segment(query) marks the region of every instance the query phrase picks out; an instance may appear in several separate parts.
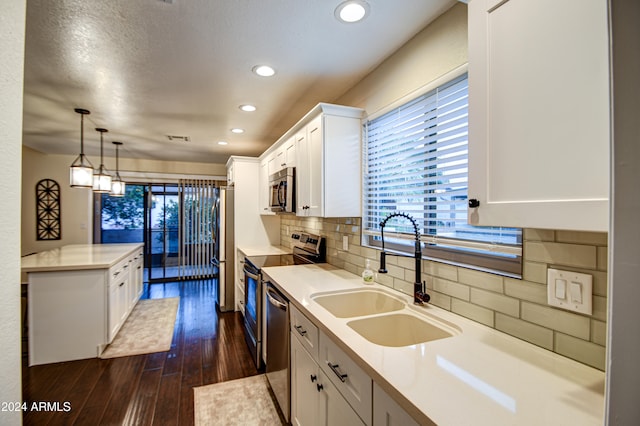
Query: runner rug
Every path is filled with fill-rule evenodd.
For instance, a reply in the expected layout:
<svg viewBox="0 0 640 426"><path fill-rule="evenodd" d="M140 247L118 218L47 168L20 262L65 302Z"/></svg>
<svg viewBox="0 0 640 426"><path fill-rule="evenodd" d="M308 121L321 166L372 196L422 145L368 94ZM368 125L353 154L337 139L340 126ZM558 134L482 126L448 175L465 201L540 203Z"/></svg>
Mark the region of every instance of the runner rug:
<svg viewBox="0 0 640 426"><path fill-rule="evenodd" d="M262 374L260 375L194 388L194 413L196 426L216 425L269 426L282 424L276 408L269 391L266 376Z"/></svg>
<svg viewBox="0 0 640 426"><path fill-rule="evenodd" d="M111 358L159 352L168 351L171 345L179 302L179 297L160 299L147 299L139 300L113 341L101 354L100 358Z"/></svg>

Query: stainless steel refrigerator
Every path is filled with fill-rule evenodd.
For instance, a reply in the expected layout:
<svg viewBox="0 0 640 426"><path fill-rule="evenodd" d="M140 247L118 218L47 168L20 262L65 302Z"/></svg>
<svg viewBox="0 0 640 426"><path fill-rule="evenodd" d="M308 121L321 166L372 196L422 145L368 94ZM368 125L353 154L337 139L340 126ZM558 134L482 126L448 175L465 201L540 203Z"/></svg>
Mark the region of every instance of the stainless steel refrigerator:
<svg viewBox="0 0 640 426"><path fill-rule="evenodd" d="M212 262L218 270L218 282L216 294L216 304L221 312L232 311L235 309L234 302L234 293L235 289L234 284L235 275L234 258L234 193L233 188L229 187L215 188L214 198L214 202L212 210L212 233L214 248L214 257Z"/></svg>

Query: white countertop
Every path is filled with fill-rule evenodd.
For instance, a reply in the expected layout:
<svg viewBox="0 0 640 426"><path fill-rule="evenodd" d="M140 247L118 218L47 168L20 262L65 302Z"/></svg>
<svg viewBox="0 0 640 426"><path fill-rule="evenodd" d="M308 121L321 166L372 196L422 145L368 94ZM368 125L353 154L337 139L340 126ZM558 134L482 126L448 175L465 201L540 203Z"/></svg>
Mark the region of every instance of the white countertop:
<svg viewBox="0 0 640 426"><path fill-rule="evenodd" d="M263 268L263 272L282 290L292 303L331 337L388 393L407 411L423 423L434 422L439 425L599 425L603 423L605 373L533 345L434 306L418 307L411 304L412 298L377 284L370 286L362 284L360 277L327 264L272 267ZM375 288L400 297L409 303L408 309L421 315L431 315L452 324L461 331L461 335L407 347L386 347L374 344L365 339L346 325L350 318L336 318L310 298L314 293L364 288Z"/></svg>
<svg viewBox="0 0 640 426"><path fill-rule="evenodd" d="M292 254L292 249L282 246L238 246L238 249L247 256L254 256L275 255Z"/></svg>
<svg viewBox="0 0 640 426"><path fill-rule="evenodd" d="M69 245L23 257L21 260L22 272L43 272L73 270L104 269L111 267L124 258L135 249L143 247L143 243L128 243L124 244L81 244Z"/></svg>

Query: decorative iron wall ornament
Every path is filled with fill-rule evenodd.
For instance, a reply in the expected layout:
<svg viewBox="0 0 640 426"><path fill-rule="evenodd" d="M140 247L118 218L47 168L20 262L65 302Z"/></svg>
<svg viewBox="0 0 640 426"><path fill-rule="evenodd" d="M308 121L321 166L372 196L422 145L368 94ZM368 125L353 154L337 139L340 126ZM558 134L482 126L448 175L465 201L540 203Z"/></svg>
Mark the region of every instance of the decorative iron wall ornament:
<svg viewBox="0 0 640 426"><path fill-rule="evenodd" d="M49 179L41 179L36 186L36 232L37 240L61 240L60 197L60 186L55 180Z"/></svg>

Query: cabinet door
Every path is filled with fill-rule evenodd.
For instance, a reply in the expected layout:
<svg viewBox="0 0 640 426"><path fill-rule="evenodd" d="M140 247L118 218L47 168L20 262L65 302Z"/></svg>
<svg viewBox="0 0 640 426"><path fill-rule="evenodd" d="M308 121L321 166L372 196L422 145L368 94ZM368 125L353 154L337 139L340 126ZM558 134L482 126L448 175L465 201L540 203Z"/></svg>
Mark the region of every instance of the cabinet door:
<svg viewBox="0 0 640 426"><path fill-rule="evenodd" d="M112 342L119 329L120 323L120 318L118 298L118 292L119 288L117 284L109 286L108 303L108 343Z"/></svg>
<svg viewBox="0 0 640 426"><path fill-rule="evenodd" d="M373 426L418 426L418 423L405 411L385 392L374 381L373 388Z"/></svg>
<svg viewBox="0 0 640 426"><path fill-rule="evenodd" d="M283 153L284 167L296 167L296 137L294 136L286 141L283 147Z"/></svg>
<svg viewBox="0 0 640 426"><path fill-rule="evenodd" d="M309 172L310 160L309 147L306 129L305 127L295 136L296 140L296 162L297 166L296 171L296 216L308 216L308 207L310 203L309 195L310 183L310 176Z"/></svg>
<svg viewBox="0 0 640 426"><path fill-rule="evenodd" d="M135 273L137 282L137 300L142 296L144 283L143 281L144 259L143 253L144 252L140 251L137 256L136 267L135 271L132 271Z"/></svg>
<svg viewBox="0 0 640 426"><path fill-rule="evenodd" d="M308 174L308 210L307 215L317 217L323 216L323 169L324 165L323 146L323 131L322 127L323 117L319 116L307 125L306 132L307 136Z"/></svg>
<svg viewBox="0 0 640 426"><path fill-rule="evenodd" d="M479 208L468 210L470 224L603 231L608 231L609 163L609 81L607 0L565 0L560 2L552 0L475 0L469 3L469 199L479 199Z"/></svg>
<svg viewBox="0 0 640 426"><path fill-rule="evenodd" d="M322 371L319 371L320 388L319 415L319 424L325 426L344 426L363 425L365 424L343 397L337 389Z"/></svg>
<svg viewBox="0 0 640 426"><path fill-rule="evenodd" d="M137 259L134 259L135 256L130 259L129 264L129 281L127 287L127 294L128 296L127 307L128 314L133 309L137 301L138 293L138 286L136 270L136 265Z"/></svg>
<svg viewBox="0 0 640 426"><path fill-rule="evenodd" d="M319 337L319 342L318 363L320 367L345 399L365 422L367 424L371 424L372 396L372 379L353 360L324 333L320 330Z"/></svg>
<svg viewBox="0 0 640 426"><path fill-rule="evenodd" d="M291 424L301 426L318 425L319 404L320 398L318 385L320 384L318 366L312 357L304 348L293 333L290 334L291 343Z"/></svg>
<svg viewBox="0 0 640 426"><path fill-rule="evenodd" d="M279 161L277 157L278 157L278 152L272 152L267 159L267 165L268 175L274 174L275 173L280 170Z"/></svg>
<svg viewBox="0 0 640 426"><path fill-rule="evenodd" d="M258 185L259 211L260 215L270 215L274 214L269 207L269 191L270 193L269 182L268 158L261 160L259 167L259 181Z"/></svg>

